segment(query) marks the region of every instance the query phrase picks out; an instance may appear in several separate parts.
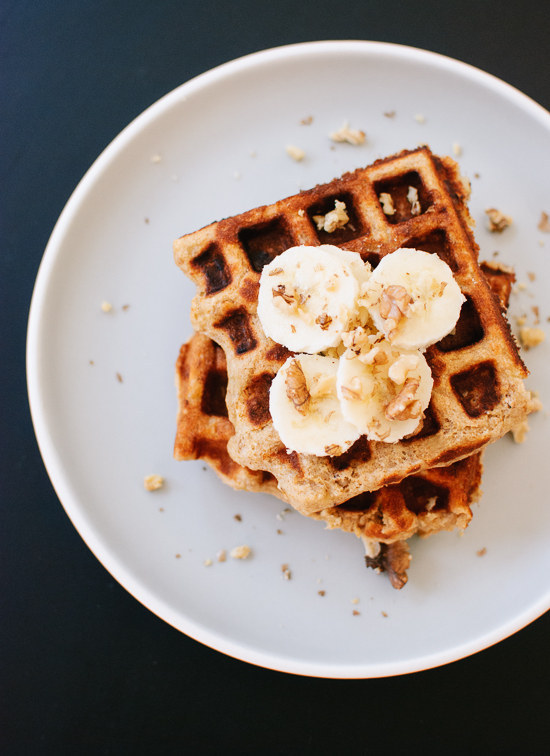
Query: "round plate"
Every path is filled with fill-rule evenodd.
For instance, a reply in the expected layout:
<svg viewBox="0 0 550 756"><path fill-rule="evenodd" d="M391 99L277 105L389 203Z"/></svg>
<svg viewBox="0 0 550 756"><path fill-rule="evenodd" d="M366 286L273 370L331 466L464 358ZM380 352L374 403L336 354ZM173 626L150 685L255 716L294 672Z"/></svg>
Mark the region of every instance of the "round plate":
<svg viewBox="0 0 550 756"><path fill-rule="evenodd" d="M537 305L544 328L548 318L549 236L537 228L543 209L550 213L550 177L543 160L550 148L550 115L505 83L459 62L412 48L369 42L321 42L274 49L230 62L179 87L132 122L99 157L76 189L58 221L43 258L33 295L28 334L28 382L34 424L46 467L70 519L99 560L125 588L154 613L193 638L234 657L277 670L323 677L373 677L406 673L446 663L485 648L524 626L550 607L550 512L544 475L550 427L543 411L533 418L527 441L519 447L506 437L486 451L482 499L465 534L447 533L412 542L413 559L406 588L395 592L386 577L365 569L360 540L288 511L274 498L227 489L202 462L175 462L172 458L176 413L174 366L179 347L190 335L189 310L194 289L172 261L172 240L212 221L282 198L398 151L427 142L436 154L455 154L473 186L471 207L482 257L514 264L521 283L510 310L534 325ZM547 342L526 354L531 384L548 407L550 382ZM514 217L514 225L498 236L487 231L484 210L493 206ZM367 133L365 145L335 144L328 137L345 122ZM217 562L216 553L244 544L252 547L252 558ZM145 492L143 477L152 473L166 477L163 490ZM307 155L299 163L287 156L286 145L300 146ZM292 579L285 579L281 565L288 565ZM110 313L102 310L103 301L113 304Z"/></svg>

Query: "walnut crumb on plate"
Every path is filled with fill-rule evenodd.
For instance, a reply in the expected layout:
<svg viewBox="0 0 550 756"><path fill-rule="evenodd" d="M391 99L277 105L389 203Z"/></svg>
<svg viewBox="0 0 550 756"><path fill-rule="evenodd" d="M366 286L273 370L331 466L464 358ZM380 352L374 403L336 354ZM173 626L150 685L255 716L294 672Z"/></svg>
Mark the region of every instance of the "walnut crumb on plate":
<svg viewBox="0 0 550 756"><path fill-rule="evenodd" d="M158 490L162 488L164 484L164 479L161 475L153 474L145 477L143 483L144 481L144 486L147 491L153 491Z"/></svg>
<svg viewBox="0 0 550 756"><path fill-rule="evenodd" d="M349 122L345 122L340 129L331 133L330 138L333 142L342 143L348 143L356 146L361 145L365 142L366 136L362 130L354 129L350 128Z"/></svg>
<svg viewBox="0 0 550 756"><path fill-rule="evenodd" d="M299 162L303 160L305 156L305 151L295 145L286 145L286 152L294 161Z"/></svg>
<svg viewBox="0 0 550 756"><path fill-rule="evenodd" d="M545 233L550 233L550 217L545 211L541 212L541 216L540 220L538 224L538 229Z"/></svg>
<svg viewBox="0 0 550 756"><path fill-rule="evenodd" d="M543 342L545 339L545 332L541 328L535 327L524 327L520 329L519 335L522 346L527 350L536 346Z"/></svg>
<svg viewBox="0 0 550 756"><path fill-rule="evenodd" d="M488 217L489 225L489 231L492 232L500 233L510 226L513 221L510 216L506 215L496 208L488 208L485 212Z"/></svg>
<svg viewBox="0 0 550 756"><path fill-rule="evenodd" d="M241 545L233 548L230 552L230 557L235 559L239 559L241 560L246 559L250 556L251 552L251 548L246 545Z"/></svg>
<svg viewBox="0 0 550 756"><path fill-rule="evenodd" d="M101 310L106 313L110 312L114 309L111 303L107 301L103 301L101 304Z"/></svg>

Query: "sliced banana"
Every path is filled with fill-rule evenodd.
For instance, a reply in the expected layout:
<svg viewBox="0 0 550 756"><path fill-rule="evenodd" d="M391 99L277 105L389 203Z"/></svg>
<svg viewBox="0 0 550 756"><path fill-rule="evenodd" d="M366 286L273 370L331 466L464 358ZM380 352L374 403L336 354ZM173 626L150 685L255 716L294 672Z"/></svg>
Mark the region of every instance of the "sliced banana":
<svg viewBox="0 0 550 756"><path fill-rule="evenodd" d="M380 336L375 342L371 341L360 350L349 348L340 359L337 375L337 394L340 401L343 418L352 424L370 440L393 443L415 432L420 426L424 411L429 404L433 383L430 369L423 354L418 350L405 352L397 349Z"/></svg>
<svg viewBox="0 0 550 756"><path fill-rule="evenodd" d="M321 245L316 247L306 246L292 247L275 258L262 270L258 300L258 315L266 335L294 352L303 352L313 354L338 345L344 332L356 316L360 285L365 279L364 269L365 265L358 254L329 245Z"/></svg>
<svg viewBox="0 0 550 756"><path fill-rule="evenodd" d="M362 295L359 302L367 308L377 328L397 347L403 349L424 349L438 341L452 331L459 317L462 304L465 299L448 265L437 255L414 249L401 248L383 258L362 289Z"/></svg>
<svg viewBox="0 0 550 756"><path fill-rule="evenodd" d="M274 378L270 391L270 411L275 429L286 447L300 453L321 456L336 456L347 450L360 435L358 428L343 417L341 407L336 392L336 381L338 366L338 360L318 355L301 354L287 359Z"/></svg>

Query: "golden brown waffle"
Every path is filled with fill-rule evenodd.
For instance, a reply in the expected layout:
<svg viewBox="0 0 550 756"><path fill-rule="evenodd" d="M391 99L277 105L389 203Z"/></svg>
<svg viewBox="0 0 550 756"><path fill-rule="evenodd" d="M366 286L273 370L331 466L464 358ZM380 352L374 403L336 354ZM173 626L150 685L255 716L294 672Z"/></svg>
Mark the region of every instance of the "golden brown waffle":
<svg viewBox="0 0 550 756"><path fill-rule="evenodd" d="M415 533L426 535L442 530L466 527L472 517L469 506L477 495L481 474L481 455L477 453L448 467L429 470L373 492L363 493L344 503L324 510L310 516L325 521L329 528L339 528L363 537L386 543L408 538ZM176 459L202 459L208 462L224 482L234 488L273 494L284 499L272 475L242 467L232 460L226 447L233 434L233 427L228 418L224 402L227 377L223 350L203 334L194 334L190 341L182 346L176 365L179 407L174 455Z"/></svg>
<svg viewBox="0 0 550 756"><path fill-rule="evenodd" d="M209 463L225 483L236 489L269 493L284 498L278 488L276 480L270 473L248 469L235 462L227 453L227 442L234 433L234 428L228 417L226 402L227 374L226 359L221 347L204 335L196 334L181 347L176 364L176 385L178 401L177 427L174 448L174 457L178 460L201 459Z"/></svg>
<svg viewBox="0 0 550 756"><path fill-rule="evenodd" d="M229 442L229 455L245 467L271 472L292 504L304 514L314 513L435 466L443 466L472 454L517 425L530 409L530 398L521 381L527 373L499 306L477 264L477 248L470 229L471 221L465 202L468 190L453 160L434 157L427 147L394 156L292 197L207 226L174 242L175 260L198 286L192 309L192 324L222 346L228 359L227 407L236 432ZM342 456L320 457L287 452L271 423L268 404L269 386L289 352L265 337L256 314L258 282L263 265L288 247L299 244L317 245L330 242L357 252L374 265L383 256L405 245L438 254L449 264L466 298L456 330L426 352L434 378L434 390L422 430L412 438L393 444L367 442L363 436ZM332 234L318 230L311 217L332 210L336 199L345 202L350 221ZM396 212L386 217L378 198L382 193L391 194ZM414 216L407 195L411 186L418 191L420 213Z"/></svg>

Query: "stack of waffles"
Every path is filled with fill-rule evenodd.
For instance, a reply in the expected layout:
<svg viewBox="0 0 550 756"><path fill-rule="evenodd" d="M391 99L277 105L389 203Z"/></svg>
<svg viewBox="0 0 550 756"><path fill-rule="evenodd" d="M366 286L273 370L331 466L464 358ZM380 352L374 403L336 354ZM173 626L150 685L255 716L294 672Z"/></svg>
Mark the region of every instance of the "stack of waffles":
<svg viewBox="0 0 550 756"><path fill-rule="evenodd" d="M514 274L509 270L478 263L478 250L471 231L472 222L466 205L469 189L451 158L438 158L425 147L387 158L293 197L217 222L174 242L175 261L197 286L190 317L196 334L180 351L176 371L179 405L175 458L206 460L224 481L234 488L272 493L305 515L360 536L365 544L367 565L388 572L393 585L398 588L406 582L410 556L406 541L414 534L427 535L443 530L466 527L472 515L470 506L479 494L482 449L521 423L532 409L531 396L522 383L526 373L504 314ZM317 456L286 449L274 427L269 408L269 390L274 377L291 352L265 336L257 314L258 283L263 267L288 248L299 245L317 246L328 243L356 253L375 268L379 261L399 248L410 247L440 256L449 266L466 299L454 330L425 353L435 383L420 431L395 443L368 441L364 435L339 456ZM346 203L347 222L331 231L319 228L315 218L334 209L336 201Z"/></svg>

